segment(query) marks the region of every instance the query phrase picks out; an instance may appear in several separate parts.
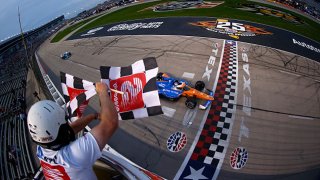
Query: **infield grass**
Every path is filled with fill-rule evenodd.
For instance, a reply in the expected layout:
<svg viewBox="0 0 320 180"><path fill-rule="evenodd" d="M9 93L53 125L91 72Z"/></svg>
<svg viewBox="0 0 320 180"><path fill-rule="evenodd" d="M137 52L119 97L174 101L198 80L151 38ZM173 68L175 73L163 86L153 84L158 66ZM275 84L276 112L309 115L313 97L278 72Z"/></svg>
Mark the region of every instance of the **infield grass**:
<svg viewBox="0 0 320 180"><path fill-rule="evenodd" d="M77 31L76 34L89 30L93 28L107 24L130 20L149 18L162 17L185 16L211 17L222 18L236 19L243 20L260 23L277 27L298 33L299 34L310 38L320 43L320 24L313 21L305 17L290 11L280 8L263 4L260 5L270 7L277 9L295 16L299 18L306 23L300 24L294 24L280 18L276 17L259 15L249 12L236 9L238 7L243 3L260 4L245 0L225 0L224 3L216 7L211 8L207 9L189 9L172 11L164 12L154 12L152 9L146 10L143 9L165 2L169 2L166 0L160 1L148 3L127 7L111 13L102 16L98 18L94 21L86 25ZM76 24L75 26L80 27L81 25Z"/></svg>
<svg viewBox="0 0 320 180"><path fill-rule="evenodd" d="M72 32L83 25L95 18L97 17L92 17L82 21L70 26L63 30L57 33L53 39L52 38L51 43L57 42L59 41Z"/></svg>

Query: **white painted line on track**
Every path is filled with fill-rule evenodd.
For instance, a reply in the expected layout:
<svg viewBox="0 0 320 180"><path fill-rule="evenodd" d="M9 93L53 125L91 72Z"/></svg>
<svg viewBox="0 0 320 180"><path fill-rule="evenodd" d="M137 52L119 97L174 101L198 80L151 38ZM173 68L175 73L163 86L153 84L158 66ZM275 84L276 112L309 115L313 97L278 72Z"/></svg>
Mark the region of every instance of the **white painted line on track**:
<svg viewBox="0 0 320 180"><path fill-rule="evenodd" d="M195 75L194 73L184 72L182 76L184 78L193 79Z"/></svg>
<svg viewBox="0 0 320 180"><path fill-rule="evenodd" d="M314 120L314 118L302 116L289 115L289 117L297 119L311 120Z"/></svg>
<svg viewBox="0 0 320 180"><path fill-rule="evenodd" d="M294 73L293 73L285 71L279 70L279 72L291 75L299 77L302 76Z"/></svg>
<svg viewBox="0 0 320 180"><path fill-rule="evenodd" d="M200 136L205 123L211 107L211 105L210 105L205 112L202 120L196 135L193 142L192 143L191 147L190 147L188 152L184 160L176 174L174 178L174 180L176 180L180 177L188 162L194 150ZM216 76L216 80L215 81L212 90L214 94L215 90L215 89L217 85L220 71L223 57L225 43L225 39L223 42L222 50L221 54L220 61L217 72Z"/></svg>
<svg viewBox="0 0 320 180"><path fill-rule="evenodd" d="M193 57L194 55L186 53L172 52L171 53L170 51L166 53L171 54L186 56Z"/></svg>
<svg viewBox="0 0 320 180"><path fill-rule="evenodd" d="M162 106L162 109L165 116L172 118L174 115L176 111L176 109L170 108L166 106Z"/></svg>

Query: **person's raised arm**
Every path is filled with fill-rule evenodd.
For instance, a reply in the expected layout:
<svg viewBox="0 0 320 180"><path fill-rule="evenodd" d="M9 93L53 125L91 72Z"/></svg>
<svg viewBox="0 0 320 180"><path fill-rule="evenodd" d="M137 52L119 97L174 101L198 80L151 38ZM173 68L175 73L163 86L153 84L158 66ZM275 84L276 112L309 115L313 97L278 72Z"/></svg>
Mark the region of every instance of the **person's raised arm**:
<svg viewBox="0 0 320 180"><path fill-rule="evenodd" d="M82 117L71 123L70 122L70 126L73 130L75 134L76 134L85 128L92 120L100 118L99 117L99 113L94 113L96 114L90 114Z"/></svg>
<svg viewBox="0 0 320 180"><path fill-rule="evenodd" d="M104 84L99 82L97 83L96 84L96 90L100 100L101 109L100 116L100 121L98 125L96 126L90 131L95 138L100 148L101 151L107 143L107 142L118 127L118 116L117 112L113 103L109 97L107 90L108 90L107 86Z"/></svg>

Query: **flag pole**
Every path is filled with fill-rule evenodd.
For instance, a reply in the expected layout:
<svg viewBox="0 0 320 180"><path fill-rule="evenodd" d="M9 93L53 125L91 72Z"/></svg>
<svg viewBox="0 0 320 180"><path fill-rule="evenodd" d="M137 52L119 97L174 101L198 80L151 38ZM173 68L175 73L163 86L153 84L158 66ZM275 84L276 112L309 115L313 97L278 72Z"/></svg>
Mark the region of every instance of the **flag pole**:
<svg viewBox="0 0 320 180"><path fill-rule="evenodd" d="M109 88L110 90L116 93L123 95L124 93L124 92L116 90L117 89L113 89Z"/></svg>

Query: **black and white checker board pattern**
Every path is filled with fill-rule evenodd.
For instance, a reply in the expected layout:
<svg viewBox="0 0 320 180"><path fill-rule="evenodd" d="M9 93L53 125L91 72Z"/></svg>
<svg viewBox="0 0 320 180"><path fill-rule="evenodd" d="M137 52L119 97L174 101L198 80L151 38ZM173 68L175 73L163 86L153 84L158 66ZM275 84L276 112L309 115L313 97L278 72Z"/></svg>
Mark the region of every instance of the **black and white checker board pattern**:
<svg viewBox="0 0 320 180"><path fill-rule="evenodd" d="M131 65L126 67L122 67L100 66L100 70L102 81L103 82L110 86L110 81L113 80L138 73L144 73L146 78L146 84L143 88L143 96L144 106L145 107L125 112L118 113L120 120L124 120L142 118L156 115L163 114L158 93L158 89L156 83L156 78L158 71L158 66L155 57L149 57L141 60L137 61Z"/></svg>
<svg viewBox="0 0 320 180"><path fill-rule="evenodd" d="M215 97L217 96L219 102L216 106L216 110L214 113L220 117L216 125L216 130L213 137L213 143L210 145L208 153L203 162L211 165L214 159L219 161L216 168L215 174L215 178L216 178L222 165L229 142L231 134L233 122L235 117L236 110L237 86L238 66L237 43L234 41L230 41L226 40L225 45L223 59L219 80L221 79L223 81L218 81L217 87L215 93ZM222 104L220 112L219 111L221 103ZM221 101L223 96L223 101ZM216 119L218 117L213 117Z"/></svg>
<svg viewBox="0 0 320 180"><path fill-rule="evenodd" d="M67 111L70 117L76 116L75 112L79 107L83 112L84 108L85 107L82 107L83 104L96 94L95 85L95 84L91 82L71 75L63 72L60 72L61 84L64 97L66 104ZM70 88L82 91L83 92L78 94L72 99L70 98L70 94L69 93L68 88Z"/></svg>
<svg viewBox="0 0 320 180"><path fill-rule="evenodd" d="M188 179L192 178L205 179L216 179L218 175L222 165L229 142L231 134L233 121L234 121L236 109L237 87L238 66L237 43L233 41L226 40L224 45L220 71L218 77L217 84L214 95L215 100L212 103L205 123L195 146L190 157L187 162L185 161L174 179Z"/></svg>

